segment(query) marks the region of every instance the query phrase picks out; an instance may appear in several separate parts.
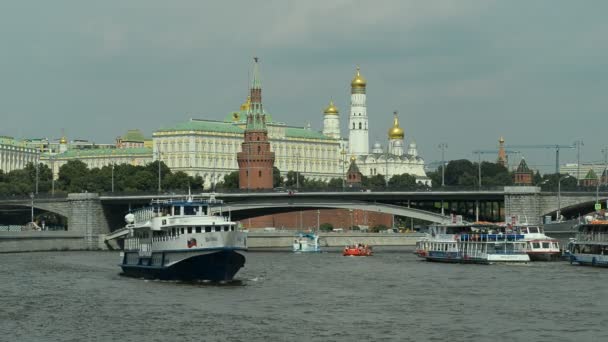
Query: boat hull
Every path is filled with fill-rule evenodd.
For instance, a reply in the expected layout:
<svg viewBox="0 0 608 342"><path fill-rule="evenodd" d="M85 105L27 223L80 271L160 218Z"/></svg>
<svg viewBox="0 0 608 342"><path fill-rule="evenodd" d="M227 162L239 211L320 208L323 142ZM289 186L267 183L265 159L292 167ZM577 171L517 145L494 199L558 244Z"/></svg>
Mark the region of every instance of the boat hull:
<svg viewBox="0 0 608 342"><path fill-rule="evenodd" d="M561 258L561 253L557 252L553 252L549 253L528 253L529 256L531 261L559 261Z"/></svg>
<svg viewBox="0 0 608 342"><path fill-rule="evenodd" d="M165 252L157 253L150 258L140 257L136 265L127 263L127 255L125 255L121 266L124 275L134 277L148 279L173 280L183 280L187 281L198 280L223 281L230 281L245 263L245 257L241 254L234 250L219 250L215 251L209 251L198 255L190 256L170 265L165 266L155 265L154 261L160 259L165 260Z"/></svg>
<svg viewBox="0 0 608 342"><path fill-rule="evenodd" d="M439 252L429 251L431 252L420 253L416 253L421 257L429 261L438 262L472 264L484 264L507 263L526 263L530 261L529 255L523 254L489 254L484 257L477 257L463 256L462 254L454 252Z"/></svg>
<svg viewBox="0 0 608 342"><path fill-rule="evenodd" d="M585 266L604 267L608 267L608 255L580 254L570 254L570 263Z"/></svg>

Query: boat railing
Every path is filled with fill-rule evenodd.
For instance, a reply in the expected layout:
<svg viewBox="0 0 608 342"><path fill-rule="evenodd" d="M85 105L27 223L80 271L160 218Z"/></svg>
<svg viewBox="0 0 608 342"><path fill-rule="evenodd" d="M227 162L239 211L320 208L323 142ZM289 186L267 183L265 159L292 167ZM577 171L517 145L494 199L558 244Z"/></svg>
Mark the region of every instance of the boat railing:
<svg viewBox="0 0 608 342"><path fill-rule="evenodd" d="M603 242L608 242L608 234L606 233L595 233L591 232L589 233L578 233L577 236L577 240L580 241L584 241Z"/></svg>
<svg viewBox="0 0 608 342"><path fill-rule="evenodd" d="M160 236L154 237L152 238L152 242L162 242L178 240L180 237L180 235L166 235L164 236Z"/></svg>
<svg viewBox="0 0 608 342"><path fill-rule="evenodd" d="M465 241L478 242L496 242L513 241L517 241L524 240L524 234L462 234L455 236L455 240L465 242Z"/></svg>

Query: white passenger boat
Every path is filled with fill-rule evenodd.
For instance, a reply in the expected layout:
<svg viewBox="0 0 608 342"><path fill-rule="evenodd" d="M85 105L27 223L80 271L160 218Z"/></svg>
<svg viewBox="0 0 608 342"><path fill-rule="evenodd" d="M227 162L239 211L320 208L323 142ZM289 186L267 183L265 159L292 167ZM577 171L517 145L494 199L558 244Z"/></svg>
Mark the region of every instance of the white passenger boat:
<svg viewBox="0 0 608 342"><path fill-rule="evenodd" d="M561 252L559 242L558 240L545 235L543 228L539 226L531 225L522 225L512 227L514 233L523 235L526 242L526 251L532 261L558 261L561 257Z"/></svg>
<svg viewBox="0 0 608 342"><path fill-rule="evenodd" d="M440 226L431 226L426 236L417 242L415 254L429 261L435 261L455 263L477 263L482 264L505 263L525 263L531 261L526 251L526 243L522 234L506 233L504 228L494 224L478 223L475 224L456 224Z"/></svg>
<svg viewBox="0 0 608 342"><path fill-rule="evenodd" d="M314 233L299 233L296 237L293 244L293 251L298 253L307 252L321 252L319 241L319 236Z"/></svg>
<svg viewBox="0 0 608 342"><path fill-rule="evenodd" d="M569 256L571 264L577 264L582 265L608 267L608 221L605 215L596 217L589 216L585 217L585 223L578 225L575 239L569 243Z"/></svg>
<svg viewBox="0 0 608 342"><path fill-rule="evenodd" d="M224 281L231 280L245 262L245 257L238 252L247 250L246 233L239 230L236 223L221 214L221 202L212 198L195 200L191 197L184 200L152 201L152 205L129 214L125 217L128 234L124 241L124 248L121 265L124 275L155 279L201 280Z"/></svg>

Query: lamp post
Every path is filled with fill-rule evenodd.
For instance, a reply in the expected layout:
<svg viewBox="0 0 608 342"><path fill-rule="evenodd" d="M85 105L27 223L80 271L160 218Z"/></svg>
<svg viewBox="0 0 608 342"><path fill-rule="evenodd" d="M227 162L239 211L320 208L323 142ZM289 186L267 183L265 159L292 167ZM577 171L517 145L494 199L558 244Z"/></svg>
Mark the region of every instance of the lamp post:
<svg viewBox="0 0 608 342"><path fill-rule="evenodd" d="M317 209L317 231L321 230L320 229L320 211L321 210Z"/></svg>
<svg viewBox="0 0 608 342"><path fill-rule="evenodd" d="M54 156L52 155L50 156L51 162L51 187L51 195L54 196L55 188L55 173Z"/></svg>
<svg viewBox="0 0 608 342"><path fill-rule="evenodd" d="M344 148L342 148L341 153L340 151L342 158L342 188L343 192L345 188L345 180L346 176L345 171L345 160L346 152Z"/></svg>
<svg viewBox="0 0 608 342"><path fill-rule="evenodd" d="M563 180L571 177L571 175L567 175L563 177L559 176L559 173L558 175L558 185L557 204L556 221L560 222L561 212L561 181Z"/></svg>
<svg viewBox="0 0 608 342"><path fill-rule="evenodd" d="M39 191L38 192L39 186L39 163L40 162L36 161L35 170L35 194L37 195Z"/></svg>
<svg viewBox="0 0 608 342"><path fill-rule="evenodd" d="M446 186L445 185L445 151L448 147L447 143L440 143L438 147L441 149L442 155L442 162L441 166L442 174L442 187Z"/></svg>
<svg viewBox="0 0 608 342"><path fill-rule="evenodd" d="M603 171L600 175L598 179L598 181L596 185L596 206L599 202L599 188L601 184L602 186L603 180L608 178L608 147L604 147L601 151L603 152L604 156L604 164L605 166Z"/></svg>
<svg viewBox="0 0 608 342"><path fill-rule="evenodd" d="M157 188L158 194L160 194L162 189L161 188L161 157L160 144L158 144L156 153L157 153L158 172L158 190Z"/></svg>
<svg viewBox="0 0 608 342"><path fill-rule="evenodd" d="M351 220L351 224L350 229L352 230L354 226L353 211L353 209L349 209Z"/></svg>
<svg viewBox="0 0 608 342"><path fill-rule="evenodd" d="M299 153L296 153L296 185L296 189L299 189Z"/></svg>
<svg viewBox="0 0 608 342"><path fill-rule="evenodd" d="M581 146L584 146L583 140L582 139L578 139L580 140L575 141L573 145L577 147L577 174L576 178L577 182L577 187L581 186L580 185L580 160Z"/></svg>
<svg viewBox="0 0 608 342"><path fill-rule="evenodd" d="M30 222L34 223L34 193L30 193L31 203L31 220Z"/></svg>
<svg viewBox="0 0 608 342"><path fill-rule="evenodd" d="M115 165L116 164L112 163L111 168L111 191L113 194L114 190L114 169Z"/></svg>

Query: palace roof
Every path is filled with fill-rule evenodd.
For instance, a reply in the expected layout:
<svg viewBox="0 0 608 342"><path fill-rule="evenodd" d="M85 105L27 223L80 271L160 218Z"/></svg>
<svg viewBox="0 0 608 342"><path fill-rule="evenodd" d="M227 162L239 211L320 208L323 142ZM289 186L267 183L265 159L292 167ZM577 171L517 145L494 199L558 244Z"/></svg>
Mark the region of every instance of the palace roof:
<svg viewBox="0 0 608 342"><path fill-rule="evenodd" d="M48 154L44 154L43 157L46 158L60 159L65 158L73 158L77 157L81 158L86 157L118 157L141 156L152 156L152 148L100 148L98 149L71 149L65 152L53 155Z"/></svg>

